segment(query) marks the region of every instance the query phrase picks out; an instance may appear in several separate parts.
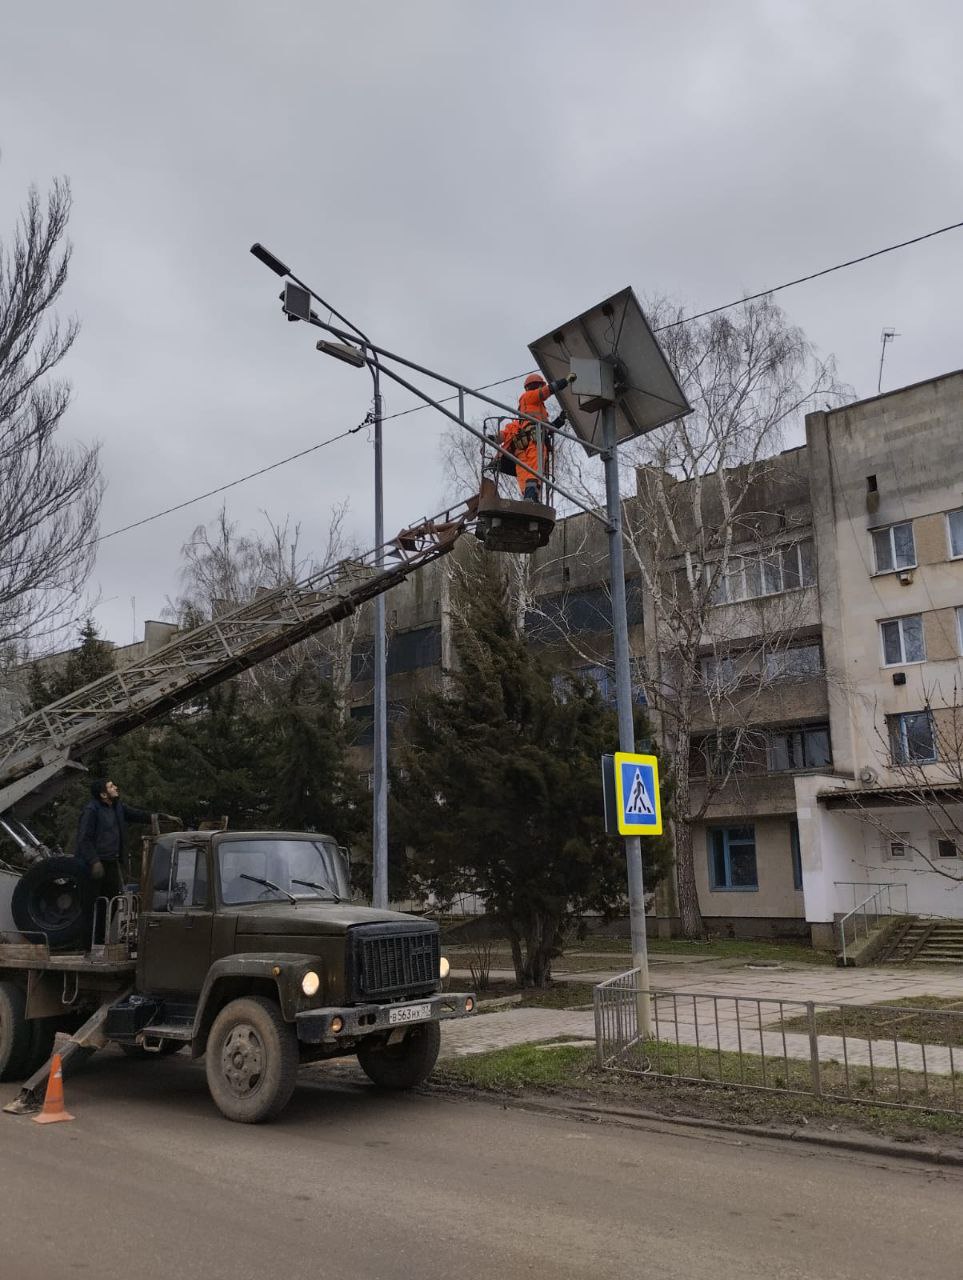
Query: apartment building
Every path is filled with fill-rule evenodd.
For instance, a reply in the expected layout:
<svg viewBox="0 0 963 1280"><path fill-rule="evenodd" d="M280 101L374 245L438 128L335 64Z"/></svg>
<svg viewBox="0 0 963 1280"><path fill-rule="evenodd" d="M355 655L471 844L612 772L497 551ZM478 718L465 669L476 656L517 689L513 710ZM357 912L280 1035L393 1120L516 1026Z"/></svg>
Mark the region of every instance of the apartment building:
<svg viewBox="0 0 963 1280"><path fill-rule="evenodd" d="M701 909L711 930L731 934L810 936L819 944L832 945L834 919L879 884L892 884L909 911L963 917L963 854L954 832L963 832L963 446L963 371L830 411L808 415L805 443L757 467L701 639L695 682L701 685L690 742L695 863ZM551 544L530 559L525 629L561 663L595 679L606 696L614 698L605 536L600 523L580 514L559 522ZM452 662L448 589L458 549L389 596L389 717L394 735L403 732L404 706L419 688L439 686ZM638 569L647 549L635 544L626 555L631 648L639 670L638 698L672 658ZM358 768L367 769L371 714L370 627L363 619L352 657L351 717L360 722ZM674 894L666 884L649 909L652 927L675 927ZM642 474L637 495L626 500L627 524L647 491ZM666 560L663 572L679 572L679 565ZM653 710L656 737L665 728Z"/></svg>
<svg viewBox="0 0 963 1280"><path fill-rule="evenodd" d="M834 769L794 778L806 916L816 940L825 940L833 917L879 885L890 885L894 905L924 915L963 917L963 447L963 372L957 372L830 412L810 414L806 422L823 637Z"/></svg>

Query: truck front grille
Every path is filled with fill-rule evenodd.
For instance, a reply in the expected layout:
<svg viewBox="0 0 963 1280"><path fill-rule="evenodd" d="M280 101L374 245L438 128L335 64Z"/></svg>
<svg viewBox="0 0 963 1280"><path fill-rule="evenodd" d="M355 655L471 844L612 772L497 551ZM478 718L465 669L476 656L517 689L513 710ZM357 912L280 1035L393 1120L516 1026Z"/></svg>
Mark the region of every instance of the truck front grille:
<svg viewBox="0 0 963 1280"><path fill-rule="evenodd" d="M427 926L419 922L408 925L362 925L351 928L348 933L347 966L348 989L352 999L360 1001L379 1000L434 991L439 982L440 945L437 926Z"/></svg>

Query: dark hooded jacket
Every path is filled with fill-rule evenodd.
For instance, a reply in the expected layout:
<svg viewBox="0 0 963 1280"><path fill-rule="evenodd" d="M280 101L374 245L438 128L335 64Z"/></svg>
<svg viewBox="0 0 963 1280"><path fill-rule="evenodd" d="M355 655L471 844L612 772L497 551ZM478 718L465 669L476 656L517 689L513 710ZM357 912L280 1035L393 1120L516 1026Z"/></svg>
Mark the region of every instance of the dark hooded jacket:
<svg viewBox="0 0 963 1280"><path fill-rule="evenodd" d="M75 855L89 866L96 861L106 862L119 860L125 848L128 822L144 823L150 821L150 813L116 800L111 805L99 799L92 799L85 807L80 816L75 851Z"/></svg>

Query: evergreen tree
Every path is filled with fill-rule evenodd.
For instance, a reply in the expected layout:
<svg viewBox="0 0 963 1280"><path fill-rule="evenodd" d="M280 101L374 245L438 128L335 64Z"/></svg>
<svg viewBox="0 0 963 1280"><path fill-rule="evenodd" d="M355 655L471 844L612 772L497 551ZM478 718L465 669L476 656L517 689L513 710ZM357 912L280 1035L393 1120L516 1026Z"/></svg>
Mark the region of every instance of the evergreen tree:
<svg viewBox="0 0 963 1280"><path fill-rule="evenodd" d="M453 637L460 661L452 692L427 694L413 706L405 746L392 779L392 801L397 832L413 850L414 868L428 888L444 899L458 892L477 892L510 940L517 979L522 986L544 986L551 978L551 964L572 927L591 909L607 915L625 906L625 864L621 842L604 834L599 760L618 740L615 714L602 700L594 684L554 672L518 633L496 561L480 552L466 581L454 586ZM669 855L667 841L645 841L649 888L665 873Z"/></svg>
<svg viewBox="0 0 963 1280"><path fill-rule="evenodd" d="M29 676L29 692L30 710L36 711L113 671L115 666L113 644L100 638L93 620L87 619L80 629L78 646L61 661L55 659L33 664ZM52 847L59 847L68 852L72 851L80 812L89 799L89 779L103 774L105 766L105 752L100 752L84 762L88 771L70 783L50 802L29 818L29 825L41 839Z"/></svg>

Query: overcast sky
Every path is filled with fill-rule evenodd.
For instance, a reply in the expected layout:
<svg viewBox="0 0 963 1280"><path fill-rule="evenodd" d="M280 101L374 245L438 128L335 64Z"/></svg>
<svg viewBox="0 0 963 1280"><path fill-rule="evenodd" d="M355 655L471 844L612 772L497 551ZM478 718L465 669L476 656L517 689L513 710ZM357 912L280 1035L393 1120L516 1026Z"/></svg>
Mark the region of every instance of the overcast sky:
<svg viewBox="0 0 963 1280"><path fill-rule="evenodd" d="M626 284L704 308L963 218L963 8L938 0L825 3L611 0L393 0L192 0L147 6L124 0L50 0L31 6L6 0L0 8L0 235L9 235L28 184L69 176L75 201L70 233L76 249L66 302L83 326L65 369L76 391L64 435L103 444L104 533L297 451L362 420L371 402L369 377L314 353L315 330L284 322L276 300L279 282L247 253L260 239L383 345L477 385L528 368L527 342ZM875 394L882 327L900 332L887 354L884 390L960 367L963 230L781 294L779 301L860 395ZM228 510L245 531L264 526L261 511L301 521L308 541L321 539L331 504L349 497L351 533L368 546L372 522L371 445L363 433L228 493ZM107 637L125 644L176 590L180 548L194 526L215 516L221 500L212 499L102 544L92 589L103 597L95 616ZM386 522L389 532L439 505L438 416L426 411L386 425ZM388 412L411 402L388 386Z"/></svg>

